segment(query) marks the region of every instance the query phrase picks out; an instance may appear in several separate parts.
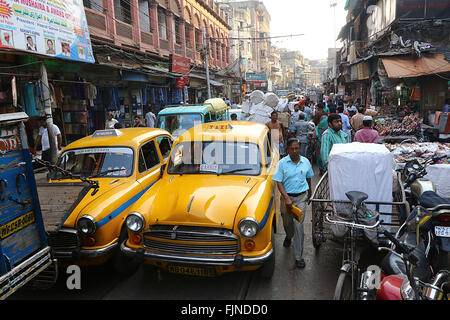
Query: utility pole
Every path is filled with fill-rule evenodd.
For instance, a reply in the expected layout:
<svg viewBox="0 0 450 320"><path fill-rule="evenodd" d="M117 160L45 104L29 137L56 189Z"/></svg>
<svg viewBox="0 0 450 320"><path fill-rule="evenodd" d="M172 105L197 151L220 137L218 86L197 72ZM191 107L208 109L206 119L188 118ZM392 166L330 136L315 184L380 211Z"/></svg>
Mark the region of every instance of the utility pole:
<svg viewBox="0 0 450 320"><path fill-rule="evenodd" d="M53 126L52 109L51 110L50 95L47 72L44 61L42 61L40 69L41 74L42 92L43 97L44 101L44 108L47 126L49 141L51 153L51 163L54 164L57 158L57 147L55 139L55 135Z"/></svg>
<svg viewBox="0 0 450 320"><path fill-rule="evenodd" d="M334 84L335 94L337 94L337 78L336 80L337 72L337 68L336 49L336 10L337 2L332 2L331 4L330 2L330 7L333 8L333 20L334 26L333 24L334 36L334 53L333 51L334 63L333 68L334 80L333 78Z"/></svg>
<svg viewBox="0 0 450 320"><path fill-rule="evenodd" d="M242 59L241 50L240 30L240 26L238 26L238 41L239 59L239 69L240 87L240 92L239 103L243 102L242 101L243 93L242 89L243 85L242 73L241 66Z"/></svg>
<svg viewBox="0 0 450 320"><path fill-rule="evenodd" d="M207 42L206 33L206 27L203 27L203 38L205 57L205 62L207 86L207 95L208 99L211 99L210 78L209 71L209 65L208 60L209 50Z"/></svg>

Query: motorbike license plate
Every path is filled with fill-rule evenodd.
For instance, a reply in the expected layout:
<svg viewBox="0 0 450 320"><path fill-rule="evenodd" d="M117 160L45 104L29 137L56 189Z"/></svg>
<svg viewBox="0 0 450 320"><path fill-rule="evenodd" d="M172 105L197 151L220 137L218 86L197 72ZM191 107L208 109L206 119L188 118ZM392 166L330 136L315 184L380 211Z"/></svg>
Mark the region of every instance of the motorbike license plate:
<svg viewBox="0 0 450 320"><path fill-rule="evenodd" d="M172 273L188 275L194 276L209 277L215 277L216 273L214 268L206 268L193 266L171 265L168 266L168 271Z"/></svg>
<svg viewBox="0 0 450 320"><path fill-rule="evenodd" d="M450 227L440 226L435 226L435 232L436 236L443 237L450 237Z"/></svg>

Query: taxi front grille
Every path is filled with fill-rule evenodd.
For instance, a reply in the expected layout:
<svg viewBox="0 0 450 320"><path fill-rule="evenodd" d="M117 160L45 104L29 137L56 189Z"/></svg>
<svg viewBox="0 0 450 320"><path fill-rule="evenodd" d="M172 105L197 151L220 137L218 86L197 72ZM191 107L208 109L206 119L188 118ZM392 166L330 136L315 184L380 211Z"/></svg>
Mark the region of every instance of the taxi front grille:
<svg viewBox="0 0 450 320"><path fill-rule="evenodd" d="M145 231L143 241L144 247L148 249L180 254L180 253L193 254L224 255L230 255L239 253L239 240L237 236L233 234L230 230L204 227L178 226L152 226L149 230Z"/></svg>
<svg viewBox="0 0 450 320"><path fill-rule="evenodd" d="M56 232L51 232L49 233L48 242L50 246L54 249L58 250L59 249L73 249L78 247L79 243L78 234L76 230L70 229L64 230L66 229L62 229Z"/></svg>

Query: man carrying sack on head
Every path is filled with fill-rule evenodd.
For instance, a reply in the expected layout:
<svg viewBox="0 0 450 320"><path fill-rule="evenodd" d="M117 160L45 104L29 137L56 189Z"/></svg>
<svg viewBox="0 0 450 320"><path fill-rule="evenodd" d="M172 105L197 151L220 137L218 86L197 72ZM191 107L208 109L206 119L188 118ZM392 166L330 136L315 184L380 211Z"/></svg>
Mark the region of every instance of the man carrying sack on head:
<svg viewBox="0 0 450 320"><path fill-rule="evenodd" d="M281 194L281 213L286 236L283 245L285 247L289 247L293 238L294 242L294 252L297 268L305 268L305 262L302 257L304 240L304 231L303 222L308 200L311 196L311 179L314 175L312 167L308 159L304 157L300 156L301 147L298 139L294 138L288 140L286 149L288 156L280 160L275 170L272 180L277 182L277 186Z"/></svg>

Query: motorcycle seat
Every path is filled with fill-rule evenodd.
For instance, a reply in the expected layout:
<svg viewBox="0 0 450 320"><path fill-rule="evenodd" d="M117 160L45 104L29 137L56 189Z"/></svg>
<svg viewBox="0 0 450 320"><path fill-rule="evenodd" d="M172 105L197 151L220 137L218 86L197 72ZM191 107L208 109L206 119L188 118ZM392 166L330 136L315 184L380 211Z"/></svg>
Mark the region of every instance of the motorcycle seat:
<svg viewBox="0 0 450 320"><path fill-rule="evenodd" d="M366 193L357 191L350 191L345 193L347 197L352 203L355 207L359 208L362 202L368 198L368 196Z"/></svg>
<svg viewBox="0 0 450 320"><path fill-rule="evenodd" d="M438 195L436 192L432 191L425 191L421 196L419 200L420 205L421 205L426 208L432 208L438 205L443 205L441 204L449 205L450 207L450 199L444 198Z"/></svg>
<svg viewBox="0 0 450 320"><path fill-rule="evenodd" d="M425 254L425 247L422 241L421 241L418 248L417 246L412 253L419 258L417 265L414 269L414 276L418 277L421 280L427 282L432 276L430 268L429 263ZM381 266L383 270L386 275L397 275L402 274L406 275L406 266L403 260L399 256L389 253L382 259ZM416 246L416 233L408 233L402 237L402 242L411 246Z"/></svg>

